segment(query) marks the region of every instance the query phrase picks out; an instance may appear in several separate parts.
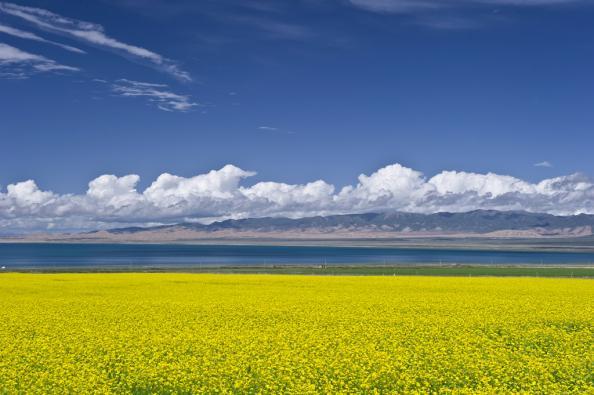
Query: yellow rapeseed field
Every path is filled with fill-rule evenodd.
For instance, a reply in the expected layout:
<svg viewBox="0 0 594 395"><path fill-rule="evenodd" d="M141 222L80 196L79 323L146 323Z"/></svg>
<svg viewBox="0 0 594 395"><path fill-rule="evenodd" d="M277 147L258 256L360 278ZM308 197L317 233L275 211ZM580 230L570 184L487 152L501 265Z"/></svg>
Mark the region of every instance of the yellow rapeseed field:
<svg viewBox="0 0 594 395"><path fill-rule="evenodd" d="M303 276L171 274L1 274L0 285L0 393L300 393L594 393L594 280L560 279L400 277L329 277Z"/></svg>

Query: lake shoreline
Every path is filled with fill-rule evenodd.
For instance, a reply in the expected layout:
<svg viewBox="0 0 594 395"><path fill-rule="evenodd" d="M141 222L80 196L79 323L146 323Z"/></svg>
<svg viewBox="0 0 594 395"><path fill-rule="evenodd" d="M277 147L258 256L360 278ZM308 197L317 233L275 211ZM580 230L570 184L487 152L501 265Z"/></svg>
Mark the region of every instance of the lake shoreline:
<svg viewBox="0 0 594 395"><path fill-rule="evenodd" d="M171 241L119 241L97 240L36 240L0 238L0 246L13 244L26 245L83 245L164 246L223 246L298 247L318 247L406 249L434 249L490 251L535 252L553 252L594 253L594 239L589 237L579 238L534 239L500 238L447 238L423 238L363 239L272 239L267 238L257 239L202 239Z"/></svg>
<svg viewBox="0 0 594 395"><path fill-rule="evenodd" d="M78 267L68 266L38 267L17 267L4 269L0 273L26 273L49 274L76 273L163 273L212 274L250 274L273 275L308 275L331 276L402 276L487 277L540 277L563 278L594 278L594 265L545 265L523 264L450 264L446 265L432 264L400 265L302 265L273 264L269 265L196 265L146 266L142 267L127 265L103 265Z"/></svg>

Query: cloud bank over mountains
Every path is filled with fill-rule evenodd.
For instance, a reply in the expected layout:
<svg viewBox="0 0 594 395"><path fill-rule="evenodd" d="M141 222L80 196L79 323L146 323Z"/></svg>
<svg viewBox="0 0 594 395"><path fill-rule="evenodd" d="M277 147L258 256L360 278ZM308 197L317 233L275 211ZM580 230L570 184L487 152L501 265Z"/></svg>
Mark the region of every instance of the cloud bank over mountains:
<svg viewBox="0 0 594 395"><path fill-rule="evenodd" d="M214 219L272 216L301 217L305 216L382 211L399 211L429 213L444 211L459 212L477 209L522 210L563 215L594 213L594 182L586 176L578 173L532 183L510 176L491 173L481 174L457 171L444 171L428 179L419 171L395 163L368 175L360 174L357 184L339 189L323 180L298 185L275 182L259 182L250 186L243 186L241 182L256 174L232 165L188 178L165 173L161 175L144 191L137 190L139 175L103 175L91 181L85 194L60 194L40 189L33 180L8 185L5 190L0 190L0 230L7 232L45 230L79 230L189 221L206 221Z"/></svg>

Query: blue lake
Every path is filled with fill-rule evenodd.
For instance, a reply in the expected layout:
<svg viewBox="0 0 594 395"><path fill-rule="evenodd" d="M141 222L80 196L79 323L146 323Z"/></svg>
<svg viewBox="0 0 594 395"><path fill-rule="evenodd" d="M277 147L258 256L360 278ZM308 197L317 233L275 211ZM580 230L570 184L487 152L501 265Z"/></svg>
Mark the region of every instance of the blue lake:
<svg viewBox="0 0 594 395"><path fill-rule="evenodd" d="M458 250L454 249L343 247L270 246L188 245L132 244L16 244L0 244L0 265L8 268L36 268L98 266L160 266L199 265L212 266L235 265L270 265L369 264L434 264L438 263L451 264L594 264L594 253L566 252Z"/></svg>

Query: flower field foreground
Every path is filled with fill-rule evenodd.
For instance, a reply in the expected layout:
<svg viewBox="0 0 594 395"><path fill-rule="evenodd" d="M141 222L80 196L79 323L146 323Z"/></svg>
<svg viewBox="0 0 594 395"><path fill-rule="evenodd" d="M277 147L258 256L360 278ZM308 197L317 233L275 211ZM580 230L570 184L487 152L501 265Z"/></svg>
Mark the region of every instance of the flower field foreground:
<svg viewBox="0 0 594 395"><path fill-rule="evenodd" d="M0 393L318 393L594 393L594 280L561 279L405 277L327 277L301 276L170 274L1 274L0 279Z"/></svg>

